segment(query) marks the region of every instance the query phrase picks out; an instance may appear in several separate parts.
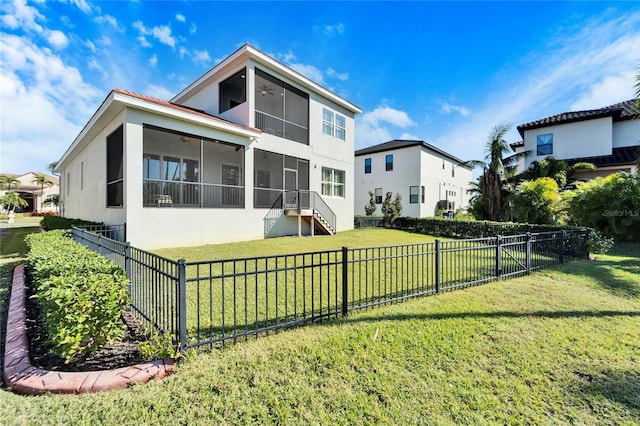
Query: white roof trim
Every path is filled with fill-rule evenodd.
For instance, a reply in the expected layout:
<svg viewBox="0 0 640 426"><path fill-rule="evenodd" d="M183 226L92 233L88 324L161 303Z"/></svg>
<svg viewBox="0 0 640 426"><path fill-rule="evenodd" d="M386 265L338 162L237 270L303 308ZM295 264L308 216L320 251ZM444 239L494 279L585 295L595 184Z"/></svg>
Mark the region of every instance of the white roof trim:
<svg viewBox="0 0 640 426"><path fill-rule="evenodd" d="M258 129L253 129L232 123L228 123L221 119L213 117L209 118L196 112L183 111L169 106L161 105L142 99L116 91L112 91L94 114L59 160L56 168L53 172L60 172L59 167L63 165L69 156L84 139L106 112L110 108L117 105L126 108L128 107L151 112L184 121L214 128L226 132L249 138L258 138L263 133Z"/></svg>
<svg viewBox="0 0 640 426"><path fill-rule="evenodd" d="M266 66L270 69L275 70L300 85L328 99L355 114L362 114L362 109L318 84L301 74L271 57L249 45L245 44L228 57L223 60L176 95L171 101L179 104L181 99L195 91L201 84L209 79L232 62L244 56Z"/></svg>

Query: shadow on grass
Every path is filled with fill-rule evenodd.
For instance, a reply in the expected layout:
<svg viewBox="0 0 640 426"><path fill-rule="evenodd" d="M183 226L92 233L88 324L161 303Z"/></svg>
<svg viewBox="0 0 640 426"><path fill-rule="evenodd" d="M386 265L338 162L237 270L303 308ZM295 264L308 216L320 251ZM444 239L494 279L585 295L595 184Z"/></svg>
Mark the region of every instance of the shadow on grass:
<svg viewBox="0 0 640 426"><path fill-rule="evenodd" d="M625 272L640 277L640 259L636 260L599 260L593 261L585 261L571 262L556 268L564 273L588 278L596 281L599 286L611 293L617 296L636 298L640 298L640 280L636 281L618 276L617 271Z"/></svg>
<svg viewBox="0 0 640 426"><path fill-rule="evenodd" d="M581 390L584 394L588 394L596 396L603 396L613 402L624 406L631 411L636 419L640 421L640 371L627 370L625 371L605 370L595 376L578 371L574 372L581 386Z"/></svg>
<svg viewBox="0 0 640 426"><path fill-rule="evenodd" d="M352 318L348 317L340 319L339 323L377 322L385 320L436 320L482 318L518 318L529 317L548 318L552 319L559 318L601 318L623 316L640 317L640 311L617 311L607 310L605 311L543 311L521 312L504 311L490 312L458 312L427 314L395 314L361 318Z"/></svg>

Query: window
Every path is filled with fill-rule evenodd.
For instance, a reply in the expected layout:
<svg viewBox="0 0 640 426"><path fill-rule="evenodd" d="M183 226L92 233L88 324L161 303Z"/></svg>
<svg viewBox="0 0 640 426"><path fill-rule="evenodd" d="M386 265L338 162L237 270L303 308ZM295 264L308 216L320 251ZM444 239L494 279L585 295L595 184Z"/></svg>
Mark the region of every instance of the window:
<svg viewBox="0 0 640 426"><path fill-rule="evenodd" d="M308 145L309 98L307 94L280 80L256 68L255 75L256 94L255 99L255 126L264 132Z"/></svg>
<svg viewBox="0 0 640 426"><path fill-rule="evenodd" d="M364 173L366 174L370 174L371 172L371 158L365 158L365 163L364 161L365 166L365 170Z"/></svg>
<svg viewBox="0 0 640 426"><path fill-rule="evenodd" d="M453 163L452 166L451 173L452 177L455 177L455 166Z"/></svg>
<svg viewBox="0 0 640 426"><path fill-rule="evenodd" d="M419 193L419 187L417 186L410 186L410 202L411 204L415 204L418 203Z"/></svg>
<svg viewBox="0 0 640 426"><path fill-rule="evenodd" d="M537 135L537 155L551 155L553 152L553 133Z"/></svg>
<svg viewBox="0 0 640 426"><path fill-rule="evenodd" d="M382 188L376 188L375 191L375 203L378 204L382 204Z"/></svg>
<svg viewBox="0 0 640 426"><path fill-rule="evenodd" d="M219 105L219 112L221 113L245 102L246 102L246 69L243 69L219 84L219 90L220 96Z"/></svg>
<svg viewBox="0 0 640 426"><path fill-rule="evenodd" d="M322 177L321 181L322 195L328 196L339 197L344 197L345 195L344 191L345 185L345 172L340 170L323 167L322 170Z"/></svg>
<svg viewBox="0 0 640 426"><path fill-rule="evenodd" d="M385 159L385 163L386 171L392 171L393 169L393 155L386 155Z"/></svg>
<svg viewBox="0 0 640 426"><path fill-rule="evenodd" d="M84 162L82 161L80 165L80 176L81 174L80 183L80 190L83 191L84 187Z"/></svg>
<svg viewBox="0 0 640 426"><path fill-rule="evenodd" d="M425 204L425 186L421 186L421 203Z"/></svg>
<svg viewBox="0 0 640 426"><path fill-rule="evenodd" d="M123 126L121 126L107 137L107 194L107 207L123 207Z"/></svg>
<svg viewBox="0 0 640 426"><path fill-rule="evenodd" d="M326 108L323 108L323 133L329 136L334 137L338 139L345 140L346 136L346 121L345 117Z"/></svg>

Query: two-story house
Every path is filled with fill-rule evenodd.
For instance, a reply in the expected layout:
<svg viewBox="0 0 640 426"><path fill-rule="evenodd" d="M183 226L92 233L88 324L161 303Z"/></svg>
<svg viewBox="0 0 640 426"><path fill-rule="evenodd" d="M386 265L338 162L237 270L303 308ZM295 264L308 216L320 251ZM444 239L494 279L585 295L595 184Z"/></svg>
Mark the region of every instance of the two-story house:
<svg viewBox="0 0 640 426"><path fill-rule="evenodd" d="M591 162L598 168L593 171L579 171L575 176L583 181L621 171L635 173L635 163L640 155L640 111L634 99L598 109L562 113L520 125L517 128L523 140L511 145L515 152L529 151L530 153L518 166L517 172L519 173L527 169L533 161L539 161L552 155L555 159L566 161L570 165L580 162Z"/></svg>
<svg viewBox="0 0 640 426"><path fill-rule="evenodd" d="M353 184L354 116L361 112L359 108L250 45L244 45L167 102L120 89L111 92L59 161L56 170L61 176L61 212L62 216L126 225L128 241L142 249L247 240L273 236L332 233L353 228Z"/></svg>
<svg viewBox="0 0 640 426"><path fill-rule="evenodd" d="M467 192L472 176L472 168L459 159L423 141L417 140L394 140L355 151L355 213L365 215L365 207L370 201L369 191L373 193L377 208L373 215L382 215L381 207L387 192L401 195L403 207L402 216L413 217L431 217L440 212L452 213L459 209L467 208L470 196Z"/></svg>

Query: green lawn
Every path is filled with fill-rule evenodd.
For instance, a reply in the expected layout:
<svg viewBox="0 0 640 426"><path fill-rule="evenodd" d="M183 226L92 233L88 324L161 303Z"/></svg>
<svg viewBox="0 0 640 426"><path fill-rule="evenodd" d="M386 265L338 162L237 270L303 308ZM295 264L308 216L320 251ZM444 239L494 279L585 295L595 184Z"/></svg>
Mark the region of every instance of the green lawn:
<svg viewBox="0 0 640 426"><path fill-rule="evenodd" d="M94 395L24 397L0 390L0 419L7 424L376 424L545 424L634 425L640 423L640 244L617 247L608 255L599 255L596 261L580 260L518 279L503 281L351 314L346 318L254 339L211 352L190 353L170 378L120 391ZM300 242L318 248L322 239L304 239ZM7 287L7 270L2 269L0 292ZM219 252L233 253L222 245ZM251 243L249 247L259 249L260 244ZM407 238L422 237L405 234Z"/></svg>

